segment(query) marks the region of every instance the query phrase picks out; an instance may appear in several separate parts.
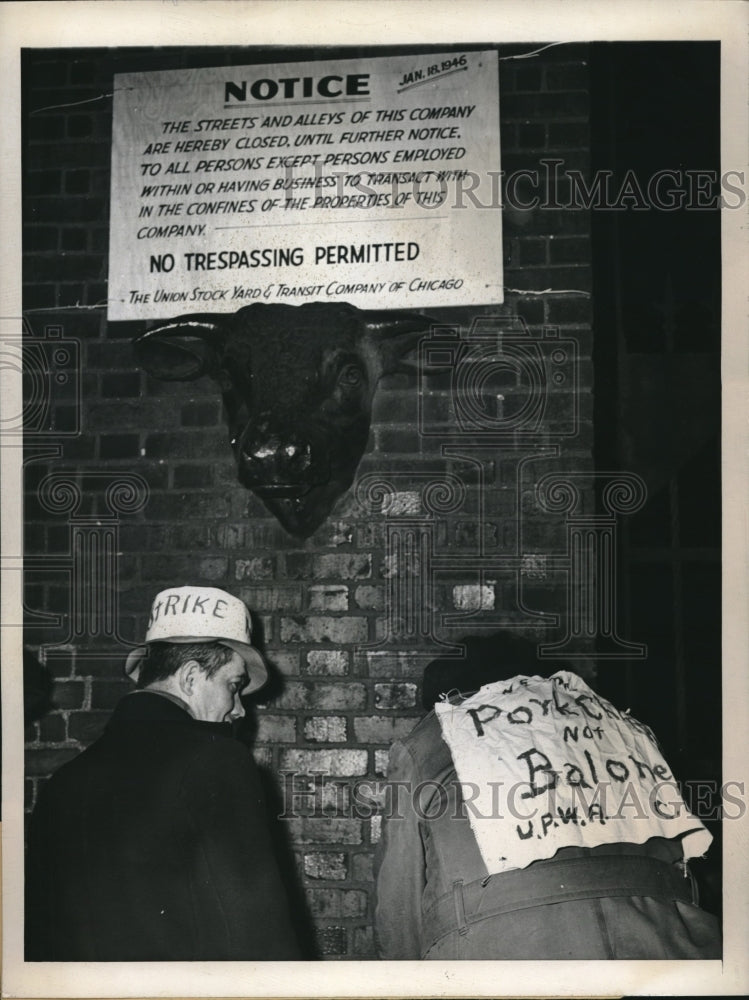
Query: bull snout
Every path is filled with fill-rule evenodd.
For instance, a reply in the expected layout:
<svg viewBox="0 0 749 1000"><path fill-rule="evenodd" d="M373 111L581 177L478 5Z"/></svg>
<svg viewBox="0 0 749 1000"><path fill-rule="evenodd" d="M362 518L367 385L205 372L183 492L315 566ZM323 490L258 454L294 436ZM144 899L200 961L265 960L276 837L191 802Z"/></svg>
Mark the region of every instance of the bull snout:
<svg viewBox="0 0 749 1000"><path fill-rule="evenodd" d="M312 427L303 433L299 430L282 430L273 426L267 421L260 421L245 430L237 451L239 477L243 484L260 495L283 497L300 496L314 486L327 481L330 470L322 439L318 440Z"/></svg>

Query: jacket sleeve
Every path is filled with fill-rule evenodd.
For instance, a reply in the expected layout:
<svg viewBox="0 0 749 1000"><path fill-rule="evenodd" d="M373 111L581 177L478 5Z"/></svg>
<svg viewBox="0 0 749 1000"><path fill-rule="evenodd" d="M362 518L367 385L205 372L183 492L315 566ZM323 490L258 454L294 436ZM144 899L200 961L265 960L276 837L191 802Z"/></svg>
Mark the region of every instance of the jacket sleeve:
<svg viewBox="0 0 749 1000"><path fill-rule="evenodd" d="M193 840L193 861L190 872L193 914L198 928L199 953L194 957L210 960L288 960L300 958L300 954L290 917L287 898L270 840L264 797L254 761L246 748L238 742L221 739L206 746L183 777L181 793L186 807Z"/></svg>
<svg viewBox="0 0 749 1000"><path fill-rule="evenodd" d="M425 858L419 817L415 808L415 790L419 780L415 762L407 747L397 741L391 748L388 767L388 791L381 840L377 848L375 860L376 893L375 906L375 937L377 952L381 959L421 959L422 915L422 896L426 881Z"/></svg>

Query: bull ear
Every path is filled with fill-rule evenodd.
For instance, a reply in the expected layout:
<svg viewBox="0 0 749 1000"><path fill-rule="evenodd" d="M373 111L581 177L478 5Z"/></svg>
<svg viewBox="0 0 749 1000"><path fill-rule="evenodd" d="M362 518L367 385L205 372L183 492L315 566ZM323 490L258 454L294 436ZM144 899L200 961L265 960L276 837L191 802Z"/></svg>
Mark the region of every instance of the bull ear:
<svg viewBox="0 0 749 1000"><path fill-rule="evenodd" d="M220 314L197 314L182 317L153 328L135 339L133 345L137 361L152 377L167 381L192 381L215 370L224 336L226 318Z"/></svg>
<svg viewBox="0 0 749 1000"><path fill-rule="evenodd" d="M422 336L428 332L433 324L437 322L434 318L405 311L385 310L362 311L362 322L365 330L376 339L382 360L382 375L401 371L413 371L415 366L403 360L403 356L414 350Z"/></svg>

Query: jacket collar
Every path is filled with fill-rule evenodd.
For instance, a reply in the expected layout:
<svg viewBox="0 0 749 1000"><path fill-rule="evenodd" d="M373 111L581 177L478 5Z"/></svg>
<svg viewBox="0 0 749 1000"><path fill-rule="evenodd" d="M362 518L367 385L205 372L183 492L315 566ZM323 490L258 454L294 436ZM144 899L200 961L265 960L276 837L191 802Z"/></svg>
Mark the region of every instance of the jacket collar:
<svg viewBox="0 0 749 1000"><path fill-rule="evenodd" d="M142 690L127 695L118 703L106 728L110 729L135 723L173 724L199 728L204 731L228 737L232 735L231 723L218 723L195 720L178 700L165 696L161 693Z"/></svg>

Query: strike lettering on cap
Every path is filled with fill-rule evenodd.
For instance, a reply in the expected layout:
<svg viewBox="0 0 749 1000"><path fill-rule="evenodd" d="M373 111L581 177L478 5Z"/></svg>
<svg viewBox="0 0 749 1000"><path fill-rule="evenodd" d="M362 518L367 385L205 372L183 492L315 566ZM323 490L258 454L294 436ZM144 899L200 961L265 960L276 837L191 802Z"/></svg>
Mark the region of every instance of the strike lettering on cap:
<svg viewBox="0 0 749 1000"><path fill-rule="evenodd" d="M216 598L202 597L198 594L189 593L185 595L177 593L160 594L154 603L149 620L149 627L157 621L162 614L166 616L170 614L175 615L211 615L217 618L226 618L225 612L228 607L228 601L222 598ZM249 635L248 615L245 614L246 631ZM213 603L209 603L213 599Z"/></svg>

